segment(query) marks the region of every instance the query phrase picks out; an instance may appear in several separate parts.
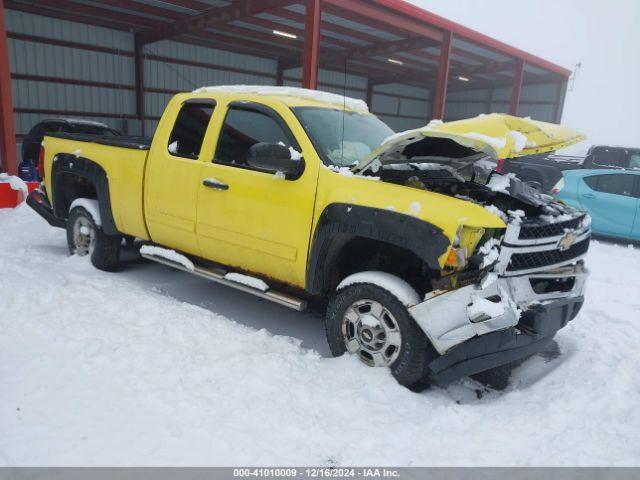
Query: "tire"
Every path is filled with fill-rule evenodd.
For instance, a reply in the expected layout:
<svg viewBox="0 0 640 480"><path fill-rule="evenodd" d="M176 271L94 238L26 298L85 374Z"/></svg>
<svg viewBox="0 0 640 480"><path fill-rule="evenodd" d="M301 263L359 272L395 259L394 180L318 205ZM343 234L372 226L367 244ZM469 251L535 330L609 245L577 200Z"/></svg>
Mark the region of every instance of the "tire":
<svg viewBox="0 0 640 480"><path fill-rule="evenodd" d="M118 235L106 235L101 228L97 226L92 216L84 207L79 206L73 208L70 212L66 227L68 248L71 254L76 254L80 256L90 256L91 263L98 269L106 271L116 271L119 266L120 249L122 241L122 237Z"/></svg>
<svg viewBox="0 0 640 480"><path fill-rule="evenodd" d="M402 385L415 391L419 391L429 386L428 372L428 363L438 356L427 337L413 319L405 306L393 295L386 290L370 283L361 283L348 286L336 292L331 299L327 308L325 322L326 334L330 349L334 357L349 352L369 366L385 366L389 367L395 379ZM382 337L379 326L371 327L375 322L365 318L369 314L376 316L372 306L377 302L386 312L379 316L381 327L385 331ZM371 337L376 342L381 336L386 342L380 347L381 339L378 343L367 343ZM392 349L396 344L400 345L398 351ZM354 321L354 312L358 314L358 319ZM400 339L395 334L396 330L400 333ZM385 361L383 365L381 359Z"/></svg>

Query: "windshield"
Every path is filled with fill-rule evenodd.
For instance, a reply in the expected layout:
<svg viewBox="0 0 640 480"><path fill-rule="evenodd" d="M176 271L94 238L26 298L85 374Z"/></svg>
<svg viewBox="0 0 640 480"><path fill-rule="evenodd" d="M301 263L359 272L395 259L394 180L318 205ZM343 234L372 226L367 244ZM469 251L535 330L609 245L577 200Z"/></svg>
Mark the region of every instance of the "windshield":
<svg viewBox="0 0 640 480"><path fill-rule="evenodd" d="M374 115L325 108L311 107L300 107L292 109L302 124L314 145L322 160L326 165L351 166L357 163L382 144L385 139L394 134L393 130Z"/></svg>

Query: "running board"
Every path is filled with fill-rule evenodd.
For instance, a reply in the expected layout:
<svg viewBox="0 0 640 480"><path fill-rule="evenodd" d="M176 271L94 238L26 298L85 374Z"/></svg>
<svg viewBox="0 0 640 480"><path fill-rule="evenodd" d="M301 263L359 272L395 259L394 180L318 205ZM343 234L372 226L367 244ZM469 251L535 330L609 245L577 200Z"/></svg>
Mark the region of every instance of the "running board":
<svg viewBox="0 0 640 480"><path fill-rule="evenodd" d="M172 261L166 258L145 253L140 253L143 258L190 273L217 283L236 289L270 301L292 309L298 311L302 311L306 309L307 303L305 300L294 297L288 294L271 290L263 291L244 284L229 280L224 277L227 272L219 268L210 268L194 264L194 270L190 270L180 263Z"/></svg>

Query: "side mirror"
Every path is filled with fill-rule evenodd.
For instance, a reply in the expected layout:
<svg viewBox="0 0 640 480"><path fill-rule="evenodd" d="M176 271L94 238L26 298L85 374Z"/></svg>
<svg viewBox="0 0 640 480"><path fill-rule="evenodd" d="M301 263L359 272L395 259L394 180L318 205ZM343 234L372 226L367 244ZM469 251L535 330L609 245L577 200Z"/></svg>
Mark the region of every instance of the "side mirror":
<svg viewBox="0 0 640 480"><path fill-rule="evenodd" d="M291 180L296 179L304 172L305 163L303 158L295 159L291 159L291 153L288 147L279 144L257 143L248 149L247 162L250 167L275 173L282 172L285 176L285 178Z"/></svg>

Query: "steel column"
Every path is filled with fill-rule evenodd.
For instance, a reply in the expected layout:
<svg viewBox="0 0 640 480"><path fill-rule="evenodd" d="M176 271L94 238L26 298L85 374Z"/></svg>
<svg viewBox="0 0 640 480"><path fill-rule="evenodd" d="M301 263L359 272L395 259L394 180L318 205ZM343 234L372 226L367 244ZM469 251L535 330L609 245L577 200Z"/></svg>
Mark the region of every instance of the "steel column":
<svg viewBox="0 0 640 480"><path fill-rule="evenodd" d="M452 32L445 32L440 52L439 61L437 80L435 94L433 101L432 119L442 119L444 118L450 63L450 59L453 35Z"/></svg>
<svg viewBox="0 0 640 480"><path fill-rule="evenodd" d="M140 36L136 33L134 41L135 80L136 104L136 117L141 123L141 135L145 136L145 101L144 78L144 45Z"/></svg>
<svg viewBox="0 0 640 480"><path fill-rule="evenodd" d="M321 7L321 0L306 0L304 50L302 63L303 67L302 84L303 88L317 89L318 83L319 55L320 41Z"/></svg>
<svg viewBox="0 0 640 480"><path fill-rule="evenodd" d="M512 90L512 94L509 111L509 115L517 115L520 99L523 80L525 62L521 59L516 62L514 84Z"/></svg>
<svg viewBox="0 0 640 480"><path fill-rule="evenodd" d="M16 137L15 138L14 117L11 84L9 57L4 12L4 1L0 0L0 171L4 170L13 175L17 174Z"/></svg>

